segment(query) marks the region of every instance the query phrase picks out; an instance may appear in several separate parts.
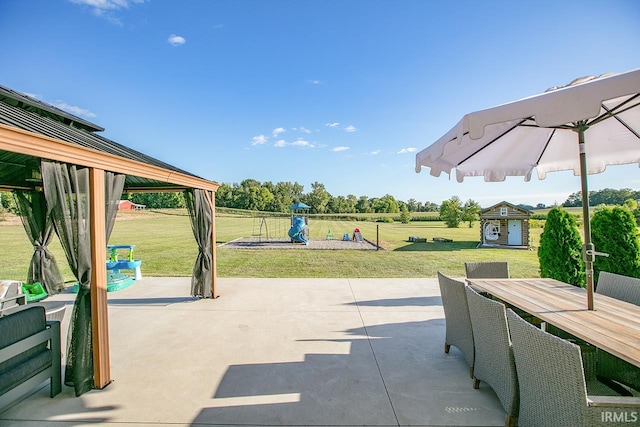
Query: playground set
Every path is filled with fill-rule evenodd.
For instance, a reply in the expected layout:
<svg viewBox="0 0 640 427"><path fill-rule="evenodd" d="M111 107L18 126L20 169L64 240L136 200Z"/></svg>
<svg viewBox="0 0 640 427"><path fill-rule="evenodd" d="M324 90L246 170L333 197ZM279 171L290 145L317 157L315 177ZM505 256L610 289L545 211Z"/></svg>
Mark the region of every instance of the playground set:
<svg viewBox="0 0 640 427"><path fill-rule="evenodd" d="M301 243L307 245L309 244L309 231L308 226L310 206L300 202L299 202L290 207L291 213L291 227L288 232L288 235L293 243Z"/></svg>
<svg viewBox="0 0 640 427"><path fill-rule="evenodd" d="M291 212L289 225L285 225L286 216L270 215L266 216L254 217L252 240L257 238L258 242L252 241L244 242L241 244L235 243L246 247L250 246L261 247L275 243L284 243L281 239L287 239L294 244L310 245L309 232L309 216L310 206L303 203L297 203L290 207ZM355 228L352 234L346 232L340 240L345 241L352 241L356 243L363 243L367 242L362 235L360 229ZM337 240L329 229L325 236L325 240ZM286 228L282 226L289 227L285 235ZM342 249L345 247L338 247Z"/></svg>

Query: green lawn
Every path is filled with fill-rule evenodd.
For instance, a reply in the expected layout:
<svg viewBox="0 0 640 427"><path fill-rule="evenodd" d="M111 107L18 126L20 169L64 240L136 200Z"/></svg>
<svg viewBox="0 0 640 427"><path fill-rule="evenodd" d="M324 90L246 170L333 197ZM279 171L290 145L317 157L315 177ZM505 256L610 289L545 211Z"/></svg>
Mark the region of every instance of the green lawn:
<svg viewBox="0 0 640 427"><path fill-rule="evenodd" d="M309 224L310 238L324 238L329 230L337 239L359 227L365 238L374 242L379 235L379 244L385 249L380 251L334 250L245 250L217 248L218 277L435 277L438 270L453 276L464 276L464 261L504 260L509 262L512 277L539 277L539 266L536 250L496 249L476 248L480 235L478 222L471 229L465 224L456 229L447 228L442 222L430 221L406 223L377 223L364 221L319 220L312 217ZM146 212L119 213L109 244L136 244L135 257L143 260L142 276L190 276L197 253L197 248L186 212L181 209L162 213ZM32 251L31 246L21 225L0 221L0 277L25 279ZM261 219L236 215L219 214L216 219L217 243L259 234ZM285 235L289 227L289 218L268 218L262 229L263 237L268 231L270 236ZM57 258L66 281L73 279L58 240L55 236L50 247ZM531 228L532 244L537 246L541 229ZM428 243L411 243L407 241L409 236L427 237ZM453 238L453 243L437 243L431 241L433 237Z"/></svg>

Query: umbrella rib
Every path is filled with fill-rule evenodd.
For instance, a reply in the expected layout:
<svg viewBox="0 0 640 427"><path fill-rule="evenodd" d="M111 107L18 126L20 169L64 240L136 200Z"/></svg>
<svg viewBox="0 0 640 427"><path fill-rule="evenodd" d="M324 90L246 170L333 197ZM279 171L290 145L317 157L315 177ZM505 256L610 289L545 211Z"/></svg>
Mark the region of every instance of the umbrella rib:
<svg viewBox="0 0 640 427"><path fill-rule="evenodd" d="M540 154L537 159L535 163L536 167L538 165L547 148L551 141L557 129L554 128L553 130L547 139L542 150L541 150Z"/></svg>
<svg viewBox="0 0 640 427"><path fill-rule="evenodd" d="M640 138L640 134L634 129L630 126L616 114L616 115L612 117L619 122L622 125L631 133L637 137L639 140ZM625 111L631 108L633 108L633 106L630 107L624 110ZM604 109L607 110L607 108L603 106ZM636 106L640 105L640 103L639 102Z"/></svg>
<svg viewBox="0 0 640 427"><path fill-rule="evenodd" d="M482 151L489 146L499 139L513 130L524 123L524 122L528 120L532 120L532 116L527 118L523 119L508 129L474 152L458 163L457 165L460 165L465 162L470 158Z"/></svg>
<svg viewBox="0 0 640 427"><path fill-rule="evenodd" d="M604 120L608 119L612 117L617 118L617 114L618 115L637 107L640 105L640 94L636 94L622 103L617 105L613 108L608 108L602 103L601 108L607 112L597 117L591 121L590 126L599 123ZM633 105L627 105L633 101L639 101L632 104ZM622 107L626 107L623 110Z"/></svg>

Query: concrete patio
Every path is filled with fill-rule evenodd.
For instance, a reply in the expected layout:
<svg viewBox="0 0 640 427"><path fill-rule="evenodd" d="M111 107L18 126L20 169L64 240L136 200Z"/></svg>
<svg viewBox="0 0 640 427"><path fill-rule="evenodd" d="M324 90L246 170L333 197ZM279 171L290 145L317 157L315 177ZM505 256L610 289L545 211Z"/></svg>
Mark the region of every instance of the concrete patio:
<svg viewBox="0 0 640 427"><path fill-rule="evenodd" d="M445 322L437 279L257 279L223 278L219 280L220 299L203 301L189 297L190 278L145 278L128 288L108 294L112 383L103 390L94 390L76 398L72 389L63 385L62 394L49 399L47 382L32 395L0 413L2 427L53 426L85 426L98 423L108 426L209 426L290 425L332 426L355 425L380 426L504 426L504 413L494 392L483 383L478 391L473 389L468 367L461 354L453 346L449 355L443 352ZM62 328L64 345L75 294L65 293L50 298L68 302Z"/></svg>

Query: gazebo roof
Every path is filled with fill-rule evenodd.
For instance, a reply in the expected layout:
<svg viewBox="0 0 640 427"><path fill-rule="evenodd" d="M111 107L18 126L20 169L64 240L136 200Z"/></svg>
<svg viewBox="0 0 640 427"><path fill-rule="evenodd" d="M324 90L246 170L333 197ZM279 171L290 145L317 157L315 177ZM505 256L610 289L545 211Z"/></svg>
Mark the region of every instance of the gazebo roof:
<svg viewBox="0 0 640 427"><path fill-rule="evenodd" d="M0 125L44 136L57 141L62 141L85 149L89 152L95 152L108 155L111 160L124 159L165 171L168 178L174 173L187 177L193 177L194 183L206 181L205 187L218 187L216 183L206 180L188 172L108 139L96 133L105 130L99 126L38 100L0 85ZM41 185L39 174L39 157L20 151L6 151L0 146L0 188L33 188ZM159 179L152 179L141 174L126 172L125 191L168 191L191 187L201 188L203 185L182 185ZM68 163L78 163L70 160L62 160Z"/></svg>

